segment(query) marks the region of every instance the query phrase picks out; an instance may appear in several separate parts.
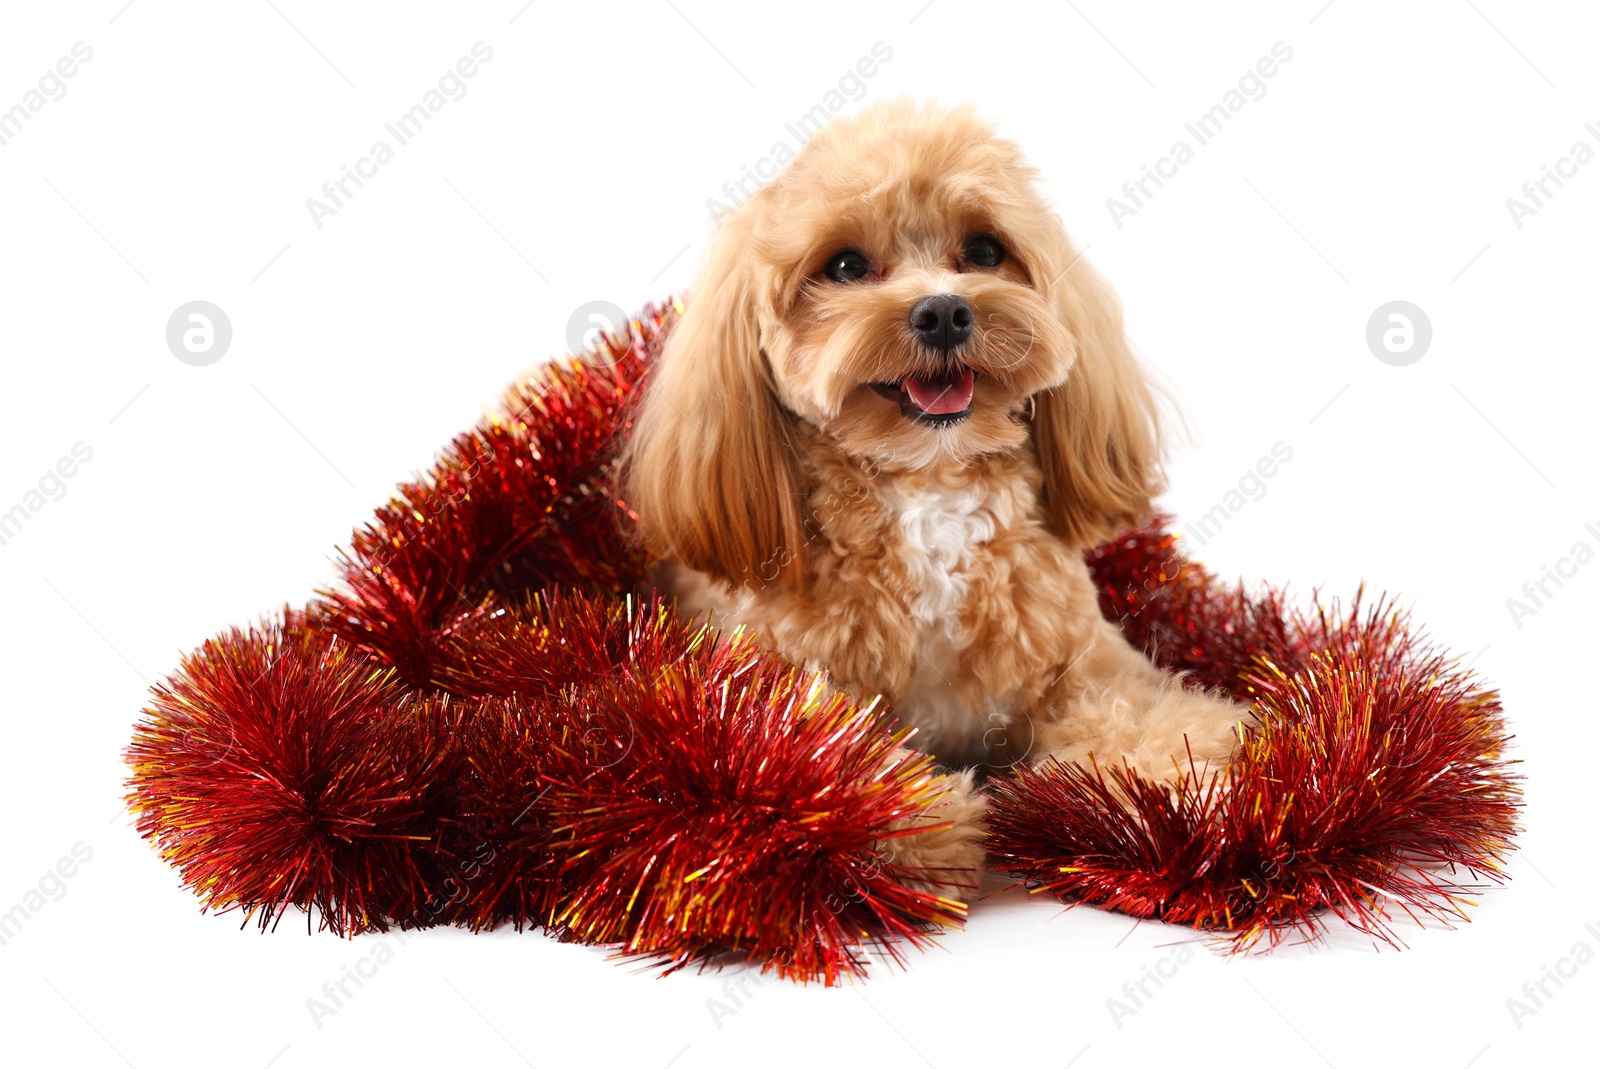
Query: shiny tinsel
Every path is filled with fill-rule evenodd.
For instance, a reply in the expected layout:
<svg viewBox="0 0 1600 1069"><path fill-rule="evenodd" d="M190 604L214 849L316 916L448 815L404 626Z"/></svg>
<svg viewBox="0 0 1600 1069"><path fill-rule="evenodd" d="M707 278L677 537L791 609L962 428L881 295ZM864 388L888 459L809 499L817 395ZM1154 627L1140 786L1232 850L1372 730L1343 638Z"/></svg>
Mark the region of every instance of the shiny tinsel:
<svg viewBox="0 0 1600 1069"><path fill-rule="evenodd" d="M401 925L529 926L680 967L739 955L787 977L834 982L862 970L869 949L894 960L966 911L883 861L885 839L914 832L895 827L935 803L938 784L927 758L909 755L874 703L857 705L742 638L684 626L660 599L636 597L649 563L627 536L628 509L614 494L616 462L638 388L677 313L671 306L647 311L584 360L559 361L511 388L501 413L460 438L352 537L336 583L304 609L208 640L156 688L129 748L131 805L140 826L209 910L236 910L267 928L293 908L342 934ZM1391 941L1393 910L1450 917L1464 901L1456 873L1495 875L1511 843L1519 800L1497 697L1417 636L1393 607L1292 610L1283 595L1224 585L1180 553L1159 519L1090 553L1103 611L1165 667L1255 705L1260 721L1226 779L1173 791L1109 770L1047 763L992 783L991 861L1061 898L1229 933L1237 946L1272 945L1289 932L1315 933L1334 916Z"/></svg>
<svg viewBox="0 0 1600 1069"><path fill-rule="evenodd" d="M1392 944L1395 915L1446 920L1461 916L1473 878L1502 879L1501 861L1512 847L1520 799L1498 697L1415 632L1404 614L1390 605L1292 612L1276 590L1253 597L1240 587L1224 585L1178 551L1159 518L1090 554L1105 609L1161 664L1253 704L1259 721L1225 778L1205 783L1192 776L1177 792L1141 781L1120 770L1044 764L997 784L990 812L990 862L1063 899L1225 933L1234 949L1275 945L1287 935L1315 938L1331 915Z"/></svg>

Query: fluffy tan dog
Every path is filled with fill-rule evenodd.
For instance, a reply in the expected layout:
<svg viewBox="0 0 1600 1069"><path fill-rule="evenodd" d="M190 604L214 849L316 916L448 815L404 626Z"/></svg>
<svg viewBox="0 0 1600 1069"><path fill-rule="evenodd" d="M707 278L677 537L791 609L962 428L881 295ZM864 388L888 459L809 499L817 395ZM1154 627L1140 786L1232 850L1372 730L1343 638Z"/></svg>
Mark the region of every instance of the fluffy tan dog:
<svg viewBox="0 0 1600 1069"><path fill-rule="evenodd" d="M648 543L671 559L659 579L688 612L743 626L792 663L826 670L841 691L884 696L918 742L951 768L1045 760L1123 765L1156 781L1227 765L1246 709L1186 688L1133 649L1102 615L1081 551L1146 513L1159 482L1160 451L1153 397L1126 342L1116 296L1079 254L1035 188L1035 172L974 113L902 101L873 107L828 126L725 224L662 357L636 422L627 467L627 492ZM948 829L888 841L884 852L934 885L971 897L982 869L983 801L970 770L947 775L944 803L914 820L951 822Z"/></svg>

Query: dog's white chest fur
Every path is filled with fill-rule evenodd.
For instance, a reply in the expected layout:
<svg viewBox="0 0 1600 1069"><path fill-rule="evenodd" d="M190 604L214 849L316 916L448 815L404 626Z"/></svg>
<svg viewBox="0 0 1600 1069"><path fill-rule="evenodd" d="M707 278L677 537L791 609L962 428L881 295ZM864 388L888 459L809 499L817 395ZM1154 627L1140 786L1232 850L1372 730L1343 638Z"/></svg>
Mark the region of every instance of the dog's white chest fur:
<svg viewBox="0 0 1600 1069"><path fill-rule="evenodd" d="M920 745L943 752L965 749L981 752L984 733L1010 715L1008 702L995 709L974 709L950 681L958 676L956 653L961 629L959 622L968 592L970 560L997 534L994 514L979 484L957 489L927 488L908 489L886 479L878 487L879 497L897 529L904 549L901 559L909 572L908 608L917 658L909 685L897 704L902 719L917 726L923 736ZM989 718L995 711L1001 715L998 721Z"/></svg>
<svg viewBox="0 0 1600 1069"><path fill-rule="evenodd" d="M907 491L886 479L878 494L894 521L907 552L905 558L913 578L910 607L914 621L923 628L946 629L965 600L967 583L966 566L975 547L993 538L996 526L992 513L985 507L984 495L975 487L950 492L936 489Z"/></svg>

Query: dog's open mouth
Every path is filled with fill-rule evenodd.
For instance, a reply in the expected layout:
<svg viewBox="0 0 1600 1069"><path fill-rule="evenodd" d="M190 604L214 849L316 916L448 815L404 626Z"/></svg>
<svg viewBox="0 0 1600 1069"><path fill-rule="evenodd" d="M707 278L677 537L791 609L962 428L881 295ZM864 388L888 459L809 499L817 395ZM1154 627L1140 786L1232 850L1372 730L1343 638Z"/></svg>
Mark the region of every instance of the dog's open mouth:
<svg viewBox="0 0 1600 1069"><path fill-rule="evenodd" d="M976 378L972 368L962 366L940 376L932 377L908 376L896 383L875 383L872 387L882 395L899 403L905 416L919 422L934 424L948 424L961 421L971 415Z"/></svg>

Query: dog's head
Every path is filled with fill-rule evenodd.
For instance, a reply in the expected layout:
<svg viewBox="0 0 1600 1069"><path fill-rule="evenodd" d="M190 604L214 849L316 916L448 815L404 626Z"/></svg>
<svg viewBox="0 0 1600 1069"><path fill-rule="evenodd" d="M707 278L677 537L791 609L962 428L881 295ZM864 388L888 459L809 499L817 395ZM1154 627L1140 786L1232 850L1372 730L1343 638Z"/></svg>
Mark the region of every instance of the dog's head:
<svg viewBox="0 0 1600 1069"><path fill-rule="evenodd" d="M637 420L628 461L628 494L648 538L681 562L739 584L796 577L805 561L803 490L792 444L796 420L805 420L869 469L896 470L967 464L980 455L1033 447L1044 473L1044 511L1057 531L1074 544L1088 544L1144 514L1157 479L1158 448L1151 395L1126 345L1116 297L1080 255L1035 188L1033 169L972 112L902 101L870 107L819 132L778 177L744 204L724 226L661 359Z"/></svg>

